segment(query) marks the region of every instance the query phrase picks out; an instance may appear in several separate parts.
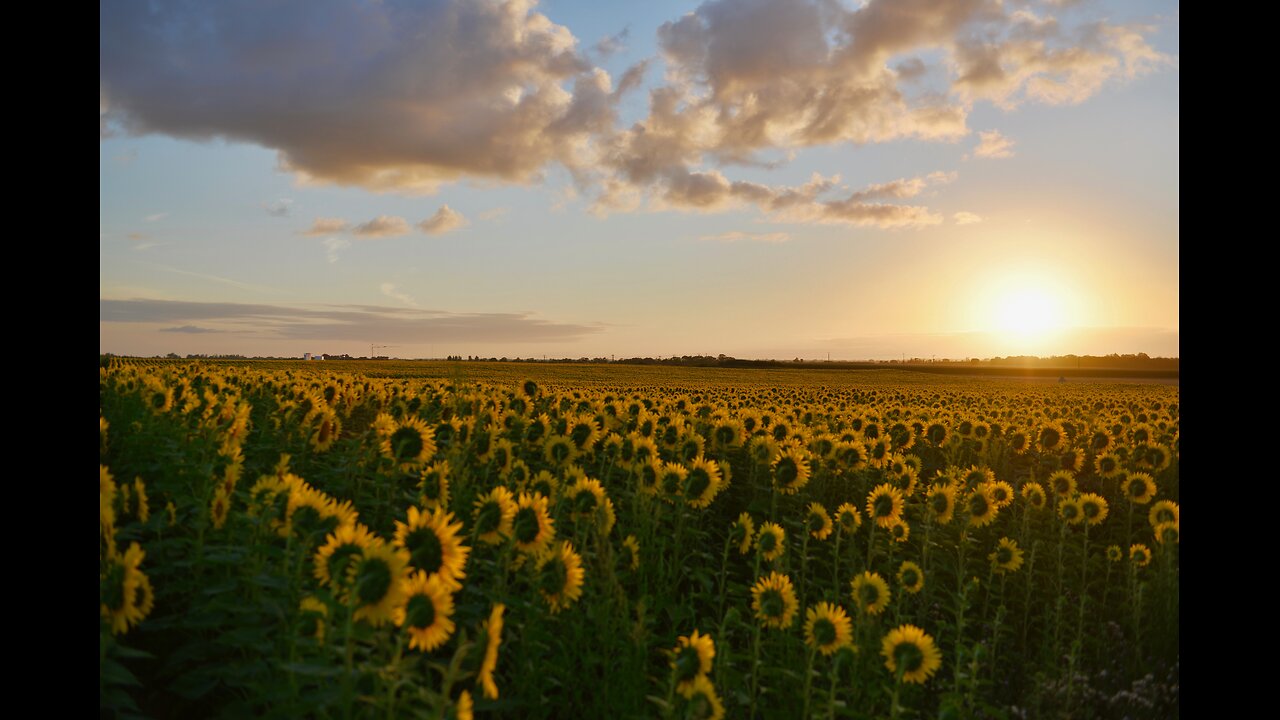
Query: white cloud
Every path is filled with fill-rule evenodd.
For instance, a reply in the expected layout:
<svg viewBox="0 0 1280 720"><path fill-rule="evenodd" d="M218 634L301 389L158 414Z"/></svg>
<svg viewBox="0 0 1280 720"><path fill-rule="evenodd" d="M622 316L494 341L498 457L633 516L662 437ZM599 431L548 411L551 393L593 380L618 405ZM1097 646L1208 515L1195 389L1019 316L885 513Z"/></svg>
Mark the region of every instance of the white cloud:
<svg viewBox="0 0 1280 720"><path fill-rule="evenodd" d="M979 132L980 143L972 152L972 158L1000 159L1013 157L1014 141L1004 136L997 130Z"/></svg>
<svg viewBox="0 0 1280 720"><path fill-rule="evenodd" d="M981 222L982 218L978 215L974 213L965 211L961 211L953 214L953 220L958 225L967 225Z"/></svg>
<svg viewBox="0 0 1280 720"><path fill-rule="evenodd" d="M432 235L440 235L458 229L470 223L461 213L452 209L446 204L441 206L437 212L430 217L418 223L417 227L425 233Z"/></svg>
<svg viewBox="0 0 1280 720"><path fill-rule="evenodd" d="M333 218L319 217L314 220L310 228L300 233L307 236L314 236L329 235L346 232L350 229L347 221L341 218Z"/></svg>
<svg viewBox="0 0 1280 720"><path fill-rule="evenodd" d="M337 263L339 259L339 251L349 248L351 244L348 239L337 237L324 238L322 242L326 250L326 259L331 264Z"/></svg>
<svg viewBox="0 0 1280 720"><path fill-rule="evenodd" d="M409 307L419 307L413 297L399 290L397 285L389 282L384 282L379 286L383 295L397 300Z"/></svg>
<svg viewBox="0 0 1280 720"><path fill-rule="evenodd" d="M402 236L410 233L410 227L404 218L397 216L379 215L378 217L356 226L352 229L353 234L362 238L373 239Z"/></svg>
<svg viewBox="0 0 1280 720"><path fill-rule="evenodd" d="M162 219L168 215L167 211L144 216L143 221L151 223L156 222Z"/></svg>

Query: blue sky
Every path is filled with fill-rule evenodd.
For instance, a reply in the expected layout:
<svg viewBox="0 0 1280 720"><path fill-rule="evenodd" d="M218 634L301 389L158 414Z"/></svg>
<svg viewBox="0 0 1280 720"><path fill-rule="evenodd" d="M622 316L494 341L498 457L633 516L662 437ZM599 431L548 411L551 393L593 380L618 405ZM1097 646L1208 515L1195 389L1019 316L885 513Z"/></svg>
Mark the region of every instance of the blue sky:
<svg viewBox="0 0 1280 720"><path fill-rule="evenodd" d="M707 3L455 2L226 4L190 8L120 2L100 24L100 351L117 353L366 354L373 342L393 356L616 356L722 353L743 357L869 358L1120 352L1178 355L1178 9L1172 3L910 1L857 3L762 0Z"/></svg>

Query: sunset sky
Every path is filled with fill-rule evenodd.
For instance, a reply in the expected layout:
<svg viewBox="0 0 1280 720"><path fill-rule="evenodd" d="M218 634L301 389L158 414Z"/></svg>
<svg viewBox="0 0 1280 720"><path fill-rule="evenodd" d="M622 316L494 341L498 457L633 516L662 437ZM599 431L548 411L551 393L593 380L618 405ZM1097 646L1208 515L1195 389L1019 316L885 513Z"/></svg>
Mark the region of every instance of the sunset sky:
<svg viewBox="0 0 1280 720"><path fill-rule="evenodd" d="M300 0L276 2L113 2L100 4L100 351L121 354L366 355L370 352L404 358L455 355L554 357L719 354L753 358L871 358L1134 353L1179 356L1179 5L1175 2L928 0L737 0L625 3L556 0L399 2Z"/></svg>

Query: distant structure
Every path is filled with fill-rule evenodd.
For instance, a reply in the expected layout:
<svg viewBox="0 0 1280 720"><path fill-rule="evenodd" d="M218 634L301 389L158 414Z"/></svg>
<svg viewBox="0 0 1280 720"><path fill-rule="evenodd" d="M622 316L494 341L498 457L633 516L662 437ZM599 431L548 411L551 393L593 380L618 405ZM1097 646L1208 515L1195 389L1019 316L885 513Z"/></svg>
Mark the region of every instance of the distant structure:
<svg viewBox="0 0 1280 720"><path fill-rule="evenodd" d="M311 361L312 359L312 353L308 352L304 354L303 360L307 361Z"/></svg>

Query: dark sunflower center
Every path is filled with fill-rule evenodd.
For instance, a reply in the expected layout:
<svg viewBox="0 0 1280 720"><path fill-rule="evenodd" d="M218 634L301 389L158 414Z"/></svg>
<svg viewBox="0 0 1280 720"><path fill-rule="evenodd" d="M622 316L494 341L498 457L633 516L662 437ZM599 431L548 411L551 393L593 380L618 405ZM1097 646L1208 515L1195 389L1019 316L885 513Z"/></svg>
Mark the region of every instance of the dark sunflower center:
<svg viewBox="0 0 1280 720"><path fill-rule="evenodd" d="M860 587L859 596L864 606L870 606L876 604L879 599L879 591L877 587L870 583L865 583Z"/></svg>
<svg viewBox="0 0 1280 720"><path fill-rule="evenodd" d="M851 512L846 511L840 515L840 521L843 526L847 528L853 528L856 524L856 517Z"/></svg>
<svg viewBox="0 0 1280 720"><path fill-rule="evenodd" d="M563 463L568 457L571 451L571 447L568 442L555 442L551 447L551 455L554 461L558 463Z"/></svg>
<svg viewBox="0 0 1280 720"><path fill-rule="evenodd" d="M497 531L501 524L501 508L498 502L494 500L490 500L481 507L477 515L477 529L480 534L485 534Z"/></svg>
<svg viewBox="0 0 1280 720"><path fill-rule="evenodd" d="M560 558L556 558L546 563L543 568L540 580L540 587L546 594L555 595L564 590L567 580L567 569Z"/></svg>
<svg viewBox="0 0 1280 720"><path fill-rule="evenodd" d="M770 617L779 617L785 612L785 602L780 592L775 589L770 589L761 594L761 609L765 616Z"/></svg>
<svg viewBox="0 0 1280 720"><path fill-rule="evenodd" d="M515 536L519 542L526 544L533 542L539 532L539 524L536 510L531 507L526 507L518 510L515 516L513 525Z"/></svg>
<svg viewBox="0 0 1280 720"><path fill-rule="evenodd" d="M1060 433L1056 430L1051 428L1047 428L1041 432L1041 444L1045 447L1053 447L1057 446L1061 439Z"/></svg>
<svg viewBox="0 0 1280 720"><path fill-rule="evenodd" d="M734 544L741 544L746 536L747 530L745 526L739 523L735 523L730 530L730 541Z"/></svg>
<svg viewBox="0 0 1280 720"><path fill-rule="evenodd" d="M431 500L438 500L441 495L441 481L438 473L430 473L423 478L423 493L425 497Z"/></svg>
<svg viewBox="0 0 1280 720"><path fill-rule="evenodd" d="M981 517L985 516L989 508L989 504L985 495L978 493L971 496L969 502L969 506L971 514L976 517Z"/></svg>
<svg viewBox="0 0 1280 720"><path fill-rule="evenodd" d="M414 427L402 427L394 431L391 437L391 443L395 458L399 460L408 460L418 457L424 449L424 443L421 435Z"/></svg>
<svg viewBox="0 0 1280 720"><path fill-rule="evenodd" d="M1175 519L1173 511L1167 508L1161 508L1157 513L1157 519L1160 523L1167 522L1171 522Z"/></svg>
<svg viewBox="0 0 1280 720"><path fill-rule="evenodd" d="M588 513L594 511L598 503L596 496L591 492L587 490L581 490L575 498L575 510L582 513Z"/></svg>
<svg viewBox="0 0 1280 720"><path fill-rule="evenodd" d="M945 513L949 505L947 496L942 493L936 493L930 498L931 507L935 513L940 514Z"/></svg>
<svg viewBox="0 0 1280 720"><path fill-rule="evenodd" d="M790 458L783 458L778 464L776 468L776 475L778 482L784 485L788 485L794 482L797 478L799 474L798 468L795 461Z"/></svg>
<svg viewBox="0 0 1280 720"><path fill-rule="evenodd" d="M157 392L152 395L152 404L154 408L159 409L163 407L166 403L167 399L165 393Z"/></svg>
<svg viewBox="0 0 1280 720"><path fill-rule="evenodd" d="M673 495L678 494L680 487L680 478L678 473L671 472L664 474L662 481L663 492Z"/></svg>
<svg viewBox="0 0 1280 720"><path fill-rule="evenodd" d="M545 426L539 422L534 422L525 430L525 437L527 441L536 442L541 440L545 433Z"/></svg>
<svg viewBox="0 0 1280 720"><path fill-rule="evenodd" d="M376 604L384 598L391 587L392 577L391 570L384 560L377 558L370 558L363 561L358 568L356 576L356 593L361 605L369 605Z"/></svg>
<svg viewBox="0 0 1280 720"><path fill-rule="evenodd" d="M819 618L815 620L813 627L813 634L815 639L819 645L824 646L829 645L835 641L837 636L836 629L833 623L828 618Z"/></svg>
<svg viewBox="0 0 1280 720"><path fill-rule="evenodd" d="M914 587L918 584L919 578L919 574L913 569L907 569L903 571L902 578L903 584L908 587Z"/></svg>
<svg viewBox="0 0 1280 720"><path fill-rule="evenodd" d="M1068 504L1063 507L1062 512L1063 517L1067 519L1073 519L1079 514L1079 508L1074 504Z"/></svg>
<svg viewBox="0 0 1280 720"><path fill-rule="evenodd" d="M716 429L715 434L715 438L718 443L723 445L727 445L732 443L735 437L735 433L732 427L722 426Z"/></svg>
<svg viewBox="0 0 1280 720"><path fill-rule="evenodd" d="M425 595L415 594L409 600L406 607L406 622L412 627L422 629L432 626L435 622L436 610L433 601Z"/></svg>
<svg viewBox="0 0 1280 720"><path fill-rule="evenodd" d="M1090 519L1097 517L1101 513L1101 508L1097 503L1089 501L1082 504L1082 509L1084 516Z"/></svg>
<svg viewBox="0 0 1280 720"><path fill-rule="evenodd" d="M579 449L583 449L592 432L593 428L585 423L579 423L574 425L570 433L570 437L573 442Z"/></svg>
<svg viewBox="0 0 1280 720"><path fill-rule="evenodd" d="M692 498L700 497L711 485L711 479L709 473L704 469L699 467L691 470L688 475L685 485L685 495Z"/></svg>
<svg viewBox="0 0 1280 720"><path fill-rule="evenodd" d="M102 580L100 590L103 603L107 605L110 610L117 611L121 609L125 602L124 584L125 574L125 567L118 563L113 563L108 570L106 578Z"/></svg>
<svg viewBox="0 0 1280 720"><path fill-rule="evenodd" d="M945 437L946 433L945 427L940 424L931 424L926 431L926 435L930 442L936 445L941 444Z"/></svg>
<svg viewBox="0 0 1280 720"><path fill-rule="evenodd" d="M406 537L406 545L410 552L411 561L414 566L429 573L437 573L443 565L443 547L440 539L434 530L428 527L424 527L413 530Z"/></svg>
<svg viewBox="0 0 1280 720"><path fill-rule="evenodd" d="M1013 555L1012 550L1006 547L999 547L996 553L997 559L997 563L1001 565L1008 565L1013 559Z"/></svg>
<svg viewBox="0 0 1280 720"><path fill-rule="evenodd" d="M811 532L817 532L822 530L825 526L825 522L822 517L822 516L815 512L810 514L808 520L808 527Z"/></svg>
<svg viewBox="0 0 1280 720"><path fill-rule="evenodd" d="M893 653L897 666L905 673L909 673L917 671L924 664L924 656L921 650L914 643L906 642L900 642L895 647Z"/></svg>
<svg viewBox="0 0 1280 720"><path fill-rule="evenodd" d="M1054 483L1055 492L1060 495L1067 494L1070 488L1070 481L1064 478L1057 478Z"/></svg>
<svg viewBox="0 0 1280 720"><path fill-rule="evenodd" d="M877 518L892 516L893 508L893 498L887 494L882 494L876 497L873 507Z"/></svg>
<svg viewBox="0 0 1280 720"><path fill-rule="evenodd" d="M681 649L680 653L675 663L677 680L682 681L690 681L697 677L701 666L701 661L695 647L690 646Z"/></svg>
<svg viewBox="0 0 1280 720"><path fill-rule="evenodd" d="M777 536L772 532L765 532L760 536L759 543L761 551L766 553L772 552L777 546Z"/></svg>
<svg viewBox="0 0 1280 720"><path fill-rule="evenodd" d="M345 576L345 572L350 564L361 551L361 547L353 543L338 546L328 559L327 564L329 575L335 582L340 582Z"/></svg>

